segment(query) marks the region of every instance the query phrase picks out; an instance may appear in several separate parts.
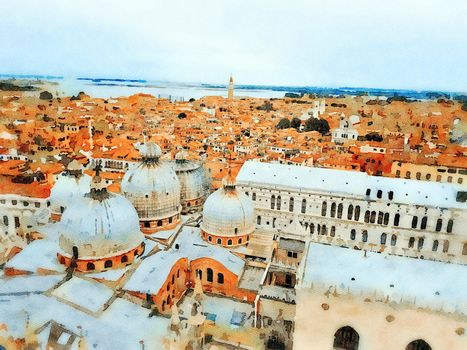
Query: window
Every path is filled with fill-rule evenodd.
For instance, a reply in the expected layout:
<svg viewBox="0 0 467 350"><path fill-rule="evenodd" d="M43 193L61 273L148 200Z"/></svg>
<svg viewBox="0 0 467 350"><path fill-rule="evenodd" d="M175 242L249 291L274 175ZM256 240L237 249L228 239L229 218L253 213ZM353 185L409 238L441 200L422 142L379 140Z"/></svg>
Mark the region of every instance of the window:
<svg viewBox="0 0 467 350"><path fill-rule="evenodd" d="M342 218L343 212L343 204L341 203L338 205L337 216L339 219Z"/></svg>
<svg viewBox="0 0 467 350"><path fill-rule="evenodd" d="M459 177L457 181L459 183L457 184L462 184L463 182L463 178Z"/></svg>
<svg viewBox="0 0 467 350"><path fill-rule="evenodd" d="M432 247L432 251L436 252L438 248L439 243L438 240L434 240L433 243Z"/></svg>
<svg viewBox="0 0 467 350"><path fill-rule="evenodd" d="M453 176L452 178L452 176L448 176L447 181L448 183L452 183Z"/></svg>
<svg viewBox="0 0 467 350"><path fill-rule="evenodd" d="M144 221L144 226L145 228L149 228L150 226L150 221Z"/></svg>
<svg viewBox="0 0 467 350"><path fill-rule="evenodd" d="M386 233L382 233L380 239L380 241L381 245L385 245L386 243L387 236Z"/></svg>
<svg viewBox="0 0 467 350"><path fill-rule="evenodd" d="M239 237L237 245L238 244L242 244L242 238L240 238Z"/></svg>
<svg viewBox="0 0 467 350"><path fill-rule="evenodd" d="M348 220L351 220L353 216L353 206L351 203L348 208L347 217Z"/></svg>
<svg viewBox="0 0 467 350"><path fill-rule="evenodd" d="M261 216L257 216L257 225L261 225Z"/></svg>
<svg viewBox="0 0 467 350"><path fill-rule="evenodd" d="M408 245L409 248L413 248L414 246L415 239L414 237L410 237Z"/></svg>
<svg viewBox="0 0 467 350"><path fill-rule="evenodd" d="M20 221L19 217L14 217L15 227L15 228L19 228L20 226Z"/></svg>
<svg viewBox="0 0 467 350"><path fill-rule="evenodd" d="M440 182L442 177L440 176L442 175L437 175L436 181L439 182Z"/></svg>
<svg viewBox="0 0 467 350"><path fill-rule="evenodd" d="M13 200L11 201L12 205L17 205L17 200Z"/></svg>
<svg viewBox="0 0 467 350"><path fill-rule="evenodd" d="M211 268L207 268L207 281L209 282L213 282L213 270Z"/></svg>
<svg viewBox="0 0 467 350"><path fill-rule="evenodd" d="M396 177L399 178L401 173L400 170L397 170L396 173Z"/></svg>
<svg viewBox="0 0 467 350"><path fill-rule="evenodd" d="M162 220L158 220L157 222L157 226L162 226Z"/></svg>
<svg viewBox="0 0 467 350"><path fill-rule="evenodd" d="M415 215L412 219L412 223L411 227L415 229L416 228L417 228L418 221L418 217L416 216Z"/></svg>
<svg viewBox="0 0 467 350"><path fill-rule="evenodd" d="M301 209L301 213L306 213L306 199L303 199L302 202Z"/></svg>
<svg viewBox="0 0 467 350"><path fill-rule="evenodd" d="M296 252L288 251L287 254L287 256L293 258L297 258L297 256L298 256Z"/></svg>
<svg viewBox="0 0 467 350"><path fill-rule="evenodd" d="M371 189L367 189L366 192L366 196L370 196L371 192Z"/></svg>
<svg viewBox="0 0 467 350"><path fill-rule="evenodd" d="M427 223L427 218L425 215L422 219L421 223L421 227L419 228L423 229L426 229Z"/></svg>
<svg viewBox="0 0 467 350"><path fill-rule="evenodd" d="M441 231L442 225L442 220L440 217L437 221L436 227L436 231L439 232Z"/></svg>
<svg viewBox="0 0 467 350"><path fill-rule="evenodd" d="M89 262L90 263L87 263L86 269L89 271L95 270L95 266L94 264Z"/></svg>
<svg viewBox="0 0 467 350"><path fill-rule="evenodd" d="M126 263L128 260L128 258L125 254L123 257L122 255L121 262L122 263Z"/></svg>
<svg viewBox="0 0 467 350"><path fill-rule="evenodd" d="M111 268L112 266L113 265L111 260L106 260L104 264L104 267L107 268Z"/></svg>
<svg viewBox="0 0 467 350"><path fill-rule="evenodd" d="M355 221L359 221L360 213L360 206L356 206L355 209L355 213L354 217Z"/></svg>
<svg viewBox="0 0 467 350"><path fill-rule="evenodd" d="M393 199L394 193L393 191L389 191L388 194L388 199L391 200Z"/></svg>
<svg viewBox="0 0 467 350"><path fill-rule="evenodd" d="M311 223L310 226L310 233L313 234L314 232L315 227L314 223Z"/></svg>
<svg viewBox="0 0 467 350"><path fill-rule="evenodd" d="M385 213L384 216L383 224L386 225L390 224L389 223L389 213Z"/></svg>
<svg viewBox="0 0 467 350"><path fill-rule="evenodd" d="M29 202L25 201L23 201L23 206L27 207L28 205L29 207Z"/></svg>
<svg viewBox="0 0 467 350"><path fill-rule="evenodd" d="M327 235L327 229L326 225L322 225L321 234L322 235Z"/></svg>
<svg viewBox="0 0 467 350"><path fill-rule="evenodd" d="M220 244L218 245L222 244L222 242L220 238L217 239L217 244Z"/></svg>
<svg viewBox="0 0 467 350"><path fill-rule="evenodd" d="M418 250L421 250L423 248L424 242L424 238L422 237L421 236L418 240L418 244L417 246Z"/></svg>
<svg viewBox="0 0 467 350"><path fill-rule="evenodd" d="M281 210L281 196L278 196L277 199L277 210Z"/></svg>
<svg viewBox="0 0 467 350"><path fill-rule="evenodd" d="M334 203L332 203L331 207L330 216L334 218L336 213L336 204Z"/></svg>
<svg viewBox="0 0 467 350"><path fill-rule="evenodd" d="M321 214L322 216L326 216L327 214L327 205L326 201L323 201L322 205Z"/></svg>
<svg viewBox="0 0 467 350"><path fill-rule="evenodd" d="M370 219L370 211L367 210L365 213L364 219L365 223L369 223Z"/></svg>
<svg viewBox="0 0 467 350"><path fill-rule="evenodd" d="M227 241L227 245L230 245L228 246L232 245L232 239L230 239Z"/></svg>
<svg viewBox="0 0 467 350"><path fill-rule="evenodd" d="M370 223L375 223L376 219L376 211L372 211L371 214L370 219Z"/></svg>
<svg viewBox="0 0 467 350"><path fill-rule="evenodd" d="M445 240L443 244L443 253L447 253L449 250L449 241L447 240Z"/></svg>
<svg viewBox="0 0 467 350"><path fill-rule="evenodd" d="M292 212L294 211L294 198L292 197L290 197L289 202L289 211Z"/></svg>
<svg viewBox="0 0 467 350"><path fill-rule="evenodd" d="M394 233L391 237L391 246L396 246L397 241L397 237Z"/></svg>
<svg viewBox="0 0 467 350"><path fill-rule="evenodd" d="M377 193L377 198L382 198L382 190L378 190Z"/></svg>
<svg viewBox="0 0 467 350"><path fill-rule="evenodd" d="M255 201L256 201L256 194L254 191L252 194L252 200Z"/></svg>
<svg viewBox="0 0 467 350"><path fill-rule="evenodd" d="M450 218L447 225L447 229L446 229L448 233L451 233L453 228L453 220L451 219Z"/></svg>
<svg viewBox="0 0 467 350"><path fill-rule="evenodd" d="M416 179L419 180L421 179L421 174L422 173L418 172L416 174Z"/></svg>
<svg viewBox="0 0 467 350"><path fill-rule="evenodd" d="M467 243L464 243L462 253L462 255L467 255Z"/></svg>
<svg viewBox="0 0 467 350"><path fill-rule="evenodd" d="M211 242L212 240L212 236L209 235L208 237L208 241Z"/></svg>
<svg viewBox="0 0 467 350"><path fill-rule="evenodd" d="M275 209L275 202L276 200L275 195L272 195L271 198L271 209Z"/></svg>
<svg viewBox="0 0 467 350"><path fill-rule="evenodd" d="M362 242L367 242L368 238L368 234L367 230L363 230L362 233Z"/></svg>
<svg viewBox="0 0 467 350"><path fill-rule="evenodd" d="M335 233L336 229L335 226L332 226L331 228L330 235L331 237L335 237Z"/></svg>
<svg viewBox="0 0 467 350"><path fill-rule="evenodd" d="M384 213L383 212L379 212L378 215L378 224L382 224L383 222Z"/></svg>
<svg viewBox="0 0 467 350"><path fill-rule="evenodd" d="M7 216L3 216L3 222L5 226L8 226L9 222L8 217Z"/></svg>
<svg viewBox="0 0 467 350"><path fill-rule="evenodd" d="M354 229L352 229L350 233L350 238L351 240L355 240L356 238L356 230Z"/></svg>
<svg viewBox="0 0 467 350"><path fill-rule="evenodd" d="M431 174L429 173L427 174L426 175L426 180L430 180L431 178Z"/></svg>
<svg viewBox="0 0 467 350"><path fill-rule="evenodd" d="M218 273L217 276L217 282L220 284L224 284L224 275L222 273Z"/></svg>
<svg viewBox="0 0 467 350"><path fill-rule="evenodd" d="M406 172L406 177L404 178L409 179L411 178L411 172L409 171Z"/></svg>
<svg viewBox="0 0 467 350"><path fill-rule="evenodd" d="M394 217L394 226L399 226L400 216L399 212L398 214L397 212Z"/></svg>

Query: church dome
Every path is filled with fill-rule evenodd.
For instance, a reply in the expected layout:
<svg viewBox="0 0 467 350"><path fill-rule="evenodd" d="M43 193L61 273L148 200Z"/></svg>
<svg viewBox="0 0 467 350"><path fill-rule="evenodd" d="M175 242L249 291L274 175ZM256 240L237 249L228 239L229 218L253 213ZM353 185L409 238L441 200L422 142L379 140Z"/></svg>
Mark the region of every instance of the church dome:
<svg viewBox="0 0 467 350"><path fill-rule="evenodd" d="M201 226L204 238L213 243L221 244L225 246L243 244L247 243L250 234L254 231L255 225L255 213L253 205L249 197L236 189L235 182L230 179L224 181L223 186L208 197L204 205L203 212L203 218Z"/></svg>
<svg viewBox="0 0 467 350"><path fill-rule="evenodd" d="M59 174L57 180L51 190L50 199L52 214L60 215L69 204L72 203L75 198L82 196L90 190L91 178L88 174L83 174L81 164L74 160L68 164L66 170Z"/></svg>
<svg viewBox="0 0 467 350"><path fill-rule="evenodd" d="M173 163L173 167L180 182L182 212L187 213L193 210L200 209L204 201L205 197L208 193L210 188L210 183L205 170L202 164L187 159L187 155L185 151L181 151L175 155L175 162Z"/></svg>
<svg viewBox="0 0 467 350"><path fill-rule="evenodd" d="M121 187L121 191L124 196L131 201L137 212L141 223L141 228L144 233L152 233L180 220L179 216L181 207L180 204L180 183L175 172L169 164L160 161L161 151L160 147L150 141L140 146L139 149L142 159L141 163L136 167L127 171L122 180Z"/></svg>
<svg viewBox="0 0 467 350"><path fill-rule="evenodd" d="M131 203L127 199L120 195L109 193L97 175L93 182L90 192L83 196L74 200L64 213L60 222L60 228L59 245L61 250L59 254L62 264L73 257L80 262L92 262L92 268L86 267L78 268L82 271L98 269L113 267L130 262L144 250L144 237L140 230L137 214ZM106 259L100 268L95 267L100 261ZM120 259L117 261L108 260L116 257Z"/></svg>

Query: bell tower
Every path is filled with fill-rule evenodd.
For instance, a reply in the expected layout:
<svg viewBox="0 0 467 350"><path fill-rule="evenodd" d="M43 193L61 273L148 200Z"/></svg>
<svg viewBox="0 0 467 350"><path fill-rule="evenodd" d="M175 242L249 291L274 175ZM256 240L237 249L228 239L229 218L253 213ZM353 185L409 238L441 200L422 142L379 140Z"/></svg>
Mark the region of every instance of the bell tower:
<svg viewBox="0 0 467 350"><path fill-rule="evenodd" d="M228 91L228 99L233 99L234 95L234 84L232 74L230 77Z"/></svg>

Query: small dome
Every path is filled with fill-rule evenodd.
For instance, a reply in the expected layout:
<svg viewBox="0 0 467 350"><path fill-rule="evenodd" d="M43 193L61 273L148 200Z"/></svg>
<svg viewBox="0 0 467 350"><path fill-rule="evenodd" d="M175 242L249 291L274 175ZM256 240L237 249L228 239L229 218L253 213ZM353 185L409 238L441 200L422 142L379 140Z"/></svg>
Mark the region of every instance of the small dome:
<svg viewBox="0 0 467 350"><path fill-rule="evenodd" d="M122 180L121 185L121 191L123 195L131 201L136 209L141 220L156 220L176 215L180 213L180 183L175 172L170 165L159 160L160 152L160 148L156 145L151 143L140 147L140 151L143 157L143 161L136 167L127 171ZM153 156L159 154L159 156Z"/></svg>
<svg viewBox="0 0 467 350"><path fill-rule="evenodd" d="M250 234L254 231L255 225L255 213L253 205L249 197L236 189L235 185L229 181L224 186L213 193L208 197L204 205L203 212L203 220L200 228L205 232L217 236L223 236L230 237Z"/></svg>
<svg viewBox="0 0 467 350"><path fill-rule="evenodd" d="M159 146L153 142L142 143L138 148L139 152L143 159L155 159L159 158L162 154L162 150L161 150L160 146Z"/></svg>
<svg viewBox="0 0 467 350"><path fill-rule="evenodd" d="M60 213L76 198L83 195L89 191L91 182L91 177L86 174L82 174L81 170L74 171L66 170L58 175L57 180L51 190L50 199L51 207L51 211L55 213Z"/></svg>
<svg viewBox="0 0 467 350"><path fill-rule="evenodd" d="M114 256L129 251L142 243L144 237L140 230L138 216L132 204L124 196L108 193L104 189L100 189L97 197L89 193L84 196L74 200L62 216L61 222L59 244L65 255L71 256L75 245L78 249L78 259L93 258L100 258Z"/></svg>

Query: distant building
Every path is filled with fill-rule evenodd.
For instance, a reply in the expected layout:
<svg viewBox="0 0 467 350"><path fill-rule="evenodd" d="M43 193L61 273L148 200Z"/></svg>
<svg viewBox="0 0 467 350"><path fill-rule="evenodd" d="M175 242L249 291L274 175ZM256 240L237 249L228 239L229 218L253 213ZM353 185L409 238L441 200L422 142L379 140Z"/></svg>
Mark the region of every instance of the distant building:
<svg viewBox="0 0 467 350"><path fill-rule="evenodd" d="M332 142L337 143L343 143L350 140L357 140L358 138L358 132L353 126L349 119L344 116L342 116L341 115L339 128L332 130Z"/></svg>
<svg viewBox="0 0 467 350"><path fill-rule="evenodd" d="M230 77L228 91L228 99L233 99L234 97L234 83L233 78L231 75Z"/></svg>

